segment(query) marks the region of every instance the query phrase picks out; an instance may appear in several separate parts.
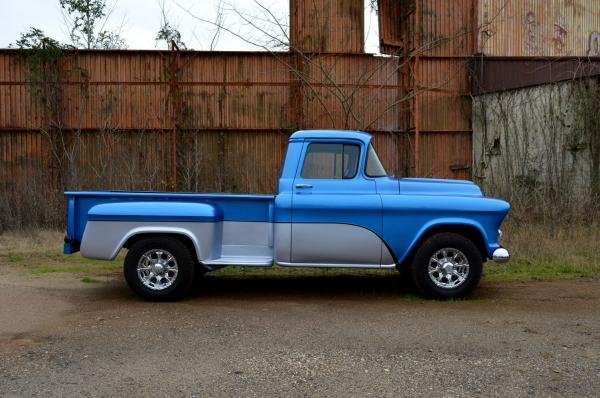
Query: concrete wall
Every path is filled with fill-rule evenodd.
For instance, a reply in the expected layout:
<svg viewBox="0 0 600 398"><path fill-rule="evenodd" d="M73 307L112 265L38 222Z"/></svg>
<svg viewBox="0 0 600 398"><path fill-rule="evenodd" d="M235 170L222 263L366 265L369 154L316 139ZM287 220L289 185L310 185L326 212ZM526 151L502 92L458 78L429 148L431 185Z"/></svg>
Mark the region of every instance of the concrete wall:
<svg viewBox="0 0 600 398"><path fill-rule="evenodd" d="M597 194L600 190L598 183L600 148L600 86L597 80L588 79L581 81L571 81L500 93L488 94L473 99L473 136L474 180L483 185L486 192L511 199L526 208L529 203L544 201L560 202L561 206L579 205L588 203L592 193Z"/></svg>

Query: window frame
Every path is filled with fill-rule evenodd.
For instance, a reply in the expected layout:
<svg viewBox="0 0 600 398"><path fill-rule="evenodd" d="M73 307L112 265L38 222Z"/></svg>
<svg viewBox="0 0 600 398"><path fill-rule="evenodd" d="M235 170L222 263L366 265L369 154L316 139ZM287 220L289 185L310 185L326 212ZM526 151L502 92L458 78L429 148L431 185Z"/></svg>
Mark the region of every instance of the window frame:
<svg viewBox="0 0 600 398"><path fill-rule="evenodd" d="M383 165L375 148L372 143L373 142L370 142L367 147L365 152L364 173L365 176L372 179L377 178L381 178L388 177L389 175L387 171ZM384 175L372 175L368 174L367 169L369 161L369 156L371 149L372 149L375 154L380 165L385 173Z"/></svg>
<svg viewBox="0 0 600 398"><path fill-rule="evenodd" d="M356 178L359 174L362 158L362 145L356 142L338 141L315 140L307 142L304 151L301 165L299 169L297 178L309 180L322 180L335 181L352 180ZM307 177L303 176L303 173L306 162L307 156L309 153L309 149L312 144L317 144L342 145L342 174L341 178L329 178ZM343 158L344 152L344 148L346 145L351 146L358 148L358 154L356 158L356 163L355 167L354 172L351 177L344 177L343 169L344 167L344 162Z"/></svg>

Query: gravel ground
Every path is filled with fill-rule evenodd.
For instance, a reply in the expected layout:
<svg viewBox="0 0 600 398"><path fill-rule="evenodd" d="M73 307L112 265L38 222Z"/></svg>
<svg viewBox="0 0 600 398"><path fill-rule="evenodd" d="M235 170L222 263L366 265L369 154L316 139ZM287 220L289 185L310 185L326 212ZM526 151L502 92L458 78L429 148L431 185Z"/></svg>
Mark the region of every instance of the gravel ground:
<svg viewBox="0 0 600 398"><path fill-rule="evenodd" d="M84 283L72 276L24 276L5 271L9 266L0 264L4 275L0 282L0 394L6 396L347 396L600 396L600 281L582 280L576 281L483 283L472 299L464 301L438 302L418 300L394 277L362 276L338 276L277 278L259 277L206 277L189 298L179 303L146 303L134 298L120 278L99 284Z"/></svg>

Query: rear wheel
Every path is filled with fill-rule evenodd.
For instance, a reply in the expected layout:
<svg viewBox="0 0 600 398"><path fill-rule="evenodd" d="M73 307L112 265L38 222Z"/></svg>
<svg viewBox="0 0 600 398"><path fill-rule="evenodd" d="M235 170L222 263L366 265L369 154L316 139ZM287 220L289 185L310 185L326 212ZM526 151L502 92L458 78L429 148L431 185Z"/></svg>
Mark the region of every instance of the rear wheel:
<svg viewBox="0 0 600 398"><path fill-rule="evenodd" d="M411 273L414 284L425 297L440 299L463 298L473 291L477 286L481 277L482 269L482 260L480 252L472 241L461 235L453 233L440 233L431 237L418 249L411 266Z"/></svg>
<svg viewBox="0 0 600 398"><path fill-rule="evenodd" d="M147 300L175 300L184 295L189 288L194 278L195 268L195 262L189 249L180 241L174 238L166 237L153 237L140 240L130 248L125 259L124 268L124 276L131 289L139 296Z"/></svg>

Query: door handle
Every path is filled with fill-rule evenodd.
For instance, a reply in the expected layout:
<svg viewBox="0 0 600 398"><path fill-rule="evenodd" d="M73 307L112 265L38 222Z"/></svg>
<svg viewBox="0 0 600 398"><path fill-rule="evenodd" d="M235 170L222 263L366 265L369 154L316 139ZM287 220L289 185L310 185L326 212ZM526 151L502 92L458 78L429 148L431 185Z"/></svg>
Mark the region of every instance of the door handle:
<svg viewBox="0 0 600 398"><path fill-rule="evenodd" d="M312 188L314 186L311 184L306 184L302 183L304 184L297 184L294 186L298 189Z"/></svg>

